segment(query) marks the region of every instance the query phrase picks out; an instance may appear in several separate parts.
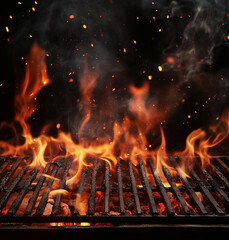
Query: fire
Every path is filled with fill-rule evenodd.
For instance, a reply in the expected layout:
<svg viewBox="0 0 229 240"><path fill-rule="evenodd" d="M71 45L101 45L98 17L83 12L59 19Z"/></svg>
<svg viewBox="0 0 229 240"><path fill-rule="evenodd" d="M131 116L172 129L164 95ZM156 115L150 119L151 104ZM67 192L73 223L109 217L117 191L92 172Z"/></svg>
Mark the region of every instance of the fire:
<svg viewBox="0 0 229 240"><path fill-rule="evenodd" d="M191 132L186 139L186 146L183 152L179 152L175 154L177 155L186 156L188 157L188 161L186 161L186 166L184 166L185 163L183 162L183 170L187 170L194 166L194 162L195 156L199 156L201 161L202 168L204 168L210 164L211 156L208 151L209 151L209 149L217 145L225 139L228 135L228 129L229 131L228 124L228 112L226 112L223 117L221 122L215 127L211 127L210 132L211 130L211 133L209 137L207 137L207 132L200 128Z"/></svg>
<svg viewBox="0 0 229 240"><path fill-rule="evenodd" d="M42 134L38 137L34 138L31 133L31 129L27 121L37 109L36 104L37 97L41 89L48 85L51 81L48 76L45 60L46 53L35 43L32 48L26 61L26 71L24 80L17 83L15 99L15 116L14 123L5 123L1 126L10 126L14 131L17 139L20 139L14 125L15 121L21 125L24 144L18 142L16 146L5 142L0 142L0 145L3 150L3 155L33 155L33 160L30 167L46 167L45 154L71 156L78 168L71 170L71 175L67 178L66 183L69 187L78 182L83 166L91 167L87 161L87 157L92 156L108 163L111 170L115 169L117 163L117 159L131 160L135 166L141 158L147 165L147 159L153 159L156 168L164 184L168 184L163 173L163 167L169 168L171 172L177 173L174 166L170 163L166 147L166 137L163 128L159 125L165 118L165 114L157 110L152 98L150 98L150 86L149 81L143 83L140 89L133 85L128 86L131 97L128 103L128 112L125 113L122 121L115 120L113 126L113 131L110 136L101 137L98 141L92 141L88 139L88 132L92 131L90 123L92 117L93 93L100 75L94 70L89 70L86 59L84 70L80 79L80 84L81 98L79 99L84 117L79 127L74 134L77 136L77 143L72 139L71 134L61 131L61 124L57 122L56 127L58 134L56 138ZM183 151L174 153L174 155L187 156L187 161L181 163L179 167L186 177L188 176L189 170L194 164L194 157L198 156L201 160L202 167L204 168L210 163L211 157L208 151L226 138L229 132L229 111L223 115L218 125L209 129L209 133L200 128L191 132L186 139L186 146ZM78 194L76 197L75 207L78 209L80 214L86 214L87 203L82 195ZM158 146L154 146L147 140L147 133L160 131L161 142ZM52 194L68 194L64 191L57 191ZM49 128L47 124L42 131L43 132ZM162 72L162 67L158 65L158 70ZM151 80L153 78L150 74L147 79ZM106 130L106 125L102 125L103 129ZM88 27L83 25L85 29ZM111 91L115 91L114 87Z"/></svg>
<svg viewBox="0 0 229 240"><path fill-rule="evenodd" d="M25 128L27 127L25 121L29 117L36 111L36 98L40 90L45 86L51 82L48 77L47 72L45 61L45 51L41 49L37 44L34 44L27 59L26 71L25 78L23 83L18 83L16 96L15 101L15 106L16 118L15 120L20 122ZM28 130L29 134L29 128Z"/></svg>
<svg viewBox="0 0 229 240"><path fill-rule="evenodd" d="M149 85L146 81L143 86L140 88L136 88L135 86L131 85L129 87L130 93L131 93L133 97L130 102L129 105L130 111L133 112L138 119L146 118L148 121L150 117L149 112L151 111L147 111L146 100L149 89Z"/></svg>
<svg viewBox="0 0 229 240"><path fill-rule="evenodd" d="M22 131L22 135L26 141L23 145L15 146L1 142L1 146L4 150L4 155L24 155L32 150L33 154L33 161L31 164L32 167L39 165L45 166L46 164L44 158L44 152L47 145L47 137L42 135L38 138L33 138L30 127L26 121L36 110L36 99L39 92L43 87L50 83L47 72L45 61L45 51L40 48L37 44L34 44L27 59L26 71L24 80L20 83L19 81L17 85L15 99L14 103L15 111L15 122L21 123ZM12 122L11 126L14 130L16 134L16 130Z"/></svg>

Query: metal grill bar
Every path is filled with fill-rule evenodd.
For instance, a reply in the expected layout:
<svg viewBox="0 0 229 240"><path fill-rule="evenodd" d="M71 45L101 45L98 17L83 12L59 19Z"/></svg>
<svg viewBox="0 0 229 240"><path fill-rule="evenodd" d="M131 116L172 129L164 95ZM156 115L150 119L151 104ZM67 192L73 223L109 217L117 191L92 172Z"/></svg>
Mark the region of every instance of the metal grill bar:
<svg viewBox="0 0 229 240"><path fill-rule="evenodd" d="M28 189L31 184L36 177L37 173L38 173L38 169L37 168L35 169L30 172L30 176L28 177L24 183L24 184L21 191L18 196L12 204L8 212L8 214L15 215L19 207L22 202L24 197L28 191Z"/></svg>
<svg viewBox="0 0 229 240"><path fill-rule="evenodd" d="M227 203L229 203L229 199L226 193L222 190L218 184L206 170L203 170L203 173L207 181L210 182L213 187L223 198Z"/></svg>
<svg viewBox="0 0 229 240"><path fill-rule="evenodd" d="M190 210L187 205L184 199L182 194L179 189L176 185L176 184L168 169L165 167L163 167L163 172L172 188L175 195L177 199L180 203L183 209L184 213L189 215L191 213Z"/></svg>
<svg viewBox="0 0 229 240"><path fill-rule="evenodd" d="M152 172L154 176L155 181L159 189L159 191L161 195L167 211L169 213L167 214L174 215L175 213L175 212L172 205L170 200L167 194L163 184L157 171L156 172L156 167L154 165L152 161L148 164L150 164L150 167Z"/></svg>
<svg viewBox="0 0 229 240"><path fill-rule="evenodd" d="M105 223L124 224L126 225L127 223L131 224L135 223L136 224L192 224L200 224L204 225L215 224L229 224L229 220L228 216L218 215L192 215L188 216L184 215L177 215L170 217L163 215L83 215L79 216L69 215L68 216L64 215L51 216L51 215L22 216L18 215L12 216L7 215L5 216L0 216L0 223L8 223L10 222L15 223L29 223L27 224L35 223L66 222L74 222L79 223L83 222L100 223Z"/></svg>
<svg viewBox="0 0 229 240"><path fill-rule="evenodd" d="M108 214L109 212L109 203L110 187L109 179L110 177L110 168L108 162L105 161L105 172L104 187L105 187L104 192L105 201L104 202L104 214Z"/></svg>
<svg viewBox="0 0 229 240"><path fill-rule="evenodd" d="M122 180L121 165L120 160L121 162L120 158L117 163L117 174L118 188L119 200L120 208L120 212L121 214L125 214L125 209L123 195L123 185Z"/></svg>
<svg viewBox="0 0 229 240"><path fill-rule="evenodd" d="M28 169L28 166L25 164L24 164L21 170L15 178L6 192L0 200L0 210L2 210L5 205L6 205L7 201L14 189L21 179Z"/></svg>
<svg viewBox="0 0 229 240"><path fill-rule="evenodd" d="M226 186L228 189L229 187L229 182L223 174L219 169L218 167L213 165L212 163L211 166L214 171L217 175L222 181Z"/></svg>
<svg viewBox="0 0 229 240"><path fill-rule="evenodd" d="M82 171L81 177L78 190L77 193L81 195L82 195L83 192L86 184L87 175L88 173L88 169L86 168L85 167Z"/></svg>
<svg viewBox="0 0 229 240"><path fill-rule="evenodd" d="M179 177L183 183L185 187L187 192L196 205L201 214L206 214L208 213L205 208L204 206L196 194L194 190L189 182L185 176L182 175L184 175L182 171L180 170L182 169L177 168L177 171L179 175Z"/></svg>
<svg viewBox="0 0 229 240"><path fill-rule="evenodd" d="M146 174L143 161L141 160L139 160L139 165L142 178L143 182L142 180L144 187L145 185L147 195L149 200L151 213L154 214L158 214L158 213L154 197L153 196L152 190L150 184L146 175Z"/></svg>
<svg viewBox="0 0 229 240"><path fill-rule="evenodd" d="M162 217L168 218L171 215L182 216L180 213L187 215L190 217L205 215L206 219L211 216L223 215L224 222L229 221L228 209L229 203L229 184L228 173L229 175L228 159L224 157L218 157L214 158L210 166L214 174L210 174L209 169L199 170L196 168L192 169L189 174L191 178L187 177L178 165L180 158L171 159L177 163L176 168L178 178L171 174L170 170L166 167L162 167L163 173L171 187L163 185L162 179L151 158L146 162L139 158L137 166L133 165L131 161L118 160L115 173L111 168L108 162L93 158L87 160L93 163L93 167L89 166L83 168L81 174L80 180L77 186L70 190L66 185L66 180L70 176L71 160L68 158L59 159L52 163L48 162L43 171L37 168L30 170L29 164L32 159L23 158L23 157L17 159L8 157L2 159L0 166L2 188L0 192L0 208L2 212L2 216L0 216L0 222L18 222L25 223L38 221L45 222L55 222L59 221L74 222L109 222L116 223L120 218L119 222L128 223L134 222L143 223L151 223ZM49 193L54 189L64 189L70 191L73 197L79 198L85 195L88 197L88 211L87 215L80 216L77 209L69 203L72 214L71 216L60 216L60 209L64 198L62 194L57 194L54 199L50 216L45 216L44 213L47 204ZM118 207L116 211L118 215L112 216L110 212L113 191L118 193ZM25 207L24 216L18 216L17 212L26 201L23 201L28 192L32 193L32 196ZM180 212L175 212L175 208L169 196L168 192L173 193L176 198ZM128 204L124 199L126 196L134 199L131 209L132 216L127 216L130 212ZM163 203L167 212L159 212L158 204ZM188 205L182 194L186 193L190 197ZM155 180L155 185L151 186L148 174ZM100 191L99 195L100 203L96 202L97 191ZM205 197L204 200L200 200L198 193L201 193ZM53 183L56 178L60 179L59 185ZM179 178L183 186L176 185ZM36 203L41 196L41 200L36 208ZM140 180L143 186L136 186ZM150 211L146 212L146 206L149 206ZM7 205L7 213L5 216L5 208ZM191 206L196 209L190 211ZM104 206L104 210L101 210L101 206ZM98 183L103 179L102 184ZM117 179L112 182L111 179ZM7 203L11 200L11 204Z"/></svg>
<svg viewBox="0 0 229 240"><path fill-rule="evenodd" d="M52 215L56 215L59 214L60 209L60 205L62 197L62 194L57 194L55 198L54 204L52 210ZM66 180L70 166L70 163L69 160L66 164L66 169L65 167L64 172L61 180L59 185L59 189L63 189L66 183Z"/></svg>
<svg viewBox="0 0 229 240"><path fill-rule="evenodd" d="M0 185L0 190L2 191L4 189L5 185L9 180L10 178L14 173L21 163L22 162L22 158L20 157L19 157L16 162L16 163L12 165L12 167L5 175L1 180ZM11 163L10 161L9 161L6 167L8 167Z"/></svg>
<svg viewBox="0 0 229 240"><path fill-rule="evenodd" d="M89 199L88 204L88 213L89 215L93 215L95 210L95 205L96 189L96 177L98 169L98 161L96 158L94 161L92 174L91 181L91 190Z"/></svg>
<svg viewBox="0 0 229 240"><path fill-rule="evenodd" d="M25 216L30 215L31 215L33 209L36 203L37 198L39 194L40 190L44 183L46 179L46 178L43 174L48 174L47 173L51 165L51 163L47 163L43 171L43 173L41 176L40 177L38 181L35 189L32 196L29 201L26 209L24 214Z"/></svg>
<svg viewBox="0 0 229 240"><path fill-rule="evenodd" d="M133 169L132 166L132 164L129 160L128 162L129 170L131 183L132 189L133 194L136 206L136 212L138 215L142 214L142 212L139 198L137 189L136 182Z"/></svg>
<svg viewBox="0 0 229 240"><path fill-rule="evenodd" d="M82 173L81 171L81 176L78 189L77 192L77 194L76 194L78 198L82 198L81 197L84 191L86 185L88 170L87 168L83 168ZM79 214L78 209L75 208L75 204L73 207L73 215Z"/></svg>
<svg viewBox="0 0 229 240"><path fill-rule="evenodd" d="M0 175L2 175L6 170L7 169L9 168L12 163L12 159L8 158L4 159L1 158L2 163L1 166L3 165L3 167L0 171ZM5 180L3 180L5 177L1 179L0 184L0 191L2 191L4 187L5 184L2 182ZM3 164L6 163L5 165Z"/></svg>
<svg viewBox="0 0 229 240"><path fill-rule="evenodd" d="M200 179L197 175L195 171L193 170L191 170L191 174L194 179L197 183L199 187L200 187L202 191L208 199L209 201L215 209L216 210L218 214L223 214L225 213L216 201L212 195L206 187L205 185Z"/></svg>
<svg viewBox="0 0 229 240"><path fill-rule="evenodd" d="M36 215L42 215L45 209L47 202L49 193L52 185L54 181L54 179L52 178L50 178L47 183L46 188L46 189L43 194L39 204L36 210ZM58 166L56 165L54 165L52 171L50 175L51 177L55 177L56 174L58 170Z"/></svg>
<svg viewBox="0 0 229 240"><path fill-rule="evenodd" d="M229 173L229 167L219 158L215 158L215 159L223 168L227 173L228 175ZM227 160L229 159L227 158L226 158Z"/></svg>

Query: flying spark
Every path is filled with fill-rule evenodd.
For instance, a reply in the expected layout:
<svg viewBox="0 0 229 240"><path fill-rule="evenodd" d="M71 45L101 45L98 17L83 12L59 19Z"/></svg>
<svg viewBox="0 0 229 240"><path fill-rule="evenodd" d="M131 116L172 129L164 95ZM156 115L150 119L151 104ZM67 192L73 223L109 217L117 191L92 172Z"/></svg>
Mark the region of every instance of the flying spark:
<svg viewBox="0 0 229 240"><path fill-rule="evenodd" d="M158 69L161 73L162 69L163 71L162 66L158 66Z"/></svg>

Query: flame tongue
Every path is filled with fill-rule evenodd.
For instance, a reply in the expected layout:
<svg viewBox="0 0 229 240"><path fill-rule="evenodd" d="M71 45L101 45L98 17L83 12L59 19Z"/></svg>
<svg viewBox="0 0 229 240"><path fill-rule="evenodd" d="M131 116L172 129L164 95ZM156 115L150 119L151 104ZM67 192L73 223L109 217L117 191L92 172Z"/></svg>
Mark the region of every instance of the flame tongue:
<svg viewBox="0 0 229 240"><path fill-rule="evenodd" d="M79 132L79 140L82 144L83 139L82 138L85 128L91 117L91 113L92 97L93 91L98 77L97 73L90 73L88 69L87 59L86 58L83 74L80 81L81 96L83 107L85 117L80 127Z"/></svg>
<svg viewBox="0 0 229 240"><path fill-rule="evenodd" d="M16 115L15 120L21 123L30 117L36 110L36 99L37 95L42 88L46 85L50 83L50 81L47 75L47 71L45 61L45 51L43 50L35 43L32 48L26 62L26 72L25 77L23 82L18 84L17 89L15 100L15 109Z"/></svg>
<svg viewBox="0 0 229 240"><path fill-rule="evenodd" d="M29 117L36 111L36 99L39 92L43 87L50 83L47 72L45 61L45 51L43 50L35 43L32 48L27 59L26 66L26 70L25 77L23 81L18 83L16 87L16 92L14 104L15 108L15 122L19 122L22 128L22 136L24 137L25 141L23 145L13 146L9 144L3 143L1 145L5 151L4 151L3 155L14 154L24 155L32 152L34 157L31 166L34 167L38 165L42 165L45 166L44 155L45 149L47 145L47 136L41 136L38 138L33 138L30 127L26 122ZM17 132L13 124L9 124L14 130L15 134Z"/></svg>
<svg viewBox="0 0 229 240"><path fill-rule="evenodd" d="M27 60L26 72L23 84L19 85L22 88L18 88L18 94L16 94L15 103L15 107L16 115L15 120L21 124L23 131L22 135L25 139L24 145L15 149L18 154L25 154L26 149L31 149L33 152L33 160L30 167L40 166L39 165L45 166L44 154L47 144L48 137L42 136L35 138L31 135L30 126L25 122L36 110L36 98L40 90L45 86L50 83L50 81L47 75L47 72L45 60L45 51L43 50L35 43L32 48L28 57Z"/></svg>
<svg viewBox="0 0 229 240"><path fill-rule="evenodd" d="M117 158L121 157L125 160L131 160L133 164L137 165L140 157L146 164L147 158L152 158L163 183L167 183L163 173L163 166L168 167L172 173L173 167L169 164L166 148L166 138L162 127L160 127L161 143L153 149L152 145L148 143L147 135L150 132L157 132L159 128L159 124L165 116L155 108L155 105L148 95L150 88L149 83L144 83L140 89L132 85L129 86L131 97L128 103L128 112L126 112L121 122L114 119L113 133L110 135L93 142L87 137L93 129L91 124L92 110L92 101L93 93L98 77L97 72L89 72L88 68L86 63L80 82L81 97L80 102L84 115L82 122L78 130L78 143L76 144L72 139L70 133L65 133L60 130L60 125L57 125L58 133L58 138L42 135L36 138L32 136L30 127L26 121L36 110L36 99L39 92L43 87L50 83L47 73L45 61L45 51L41 49L37 44L34 44L27 59L26 74L23 82L18 83L15 99L15 121L19 122L22 128L22 135L25 139L24 144L16 146L3 142L0 143L4 151L3 155L12 154L18 154L20 155L33 154L33 159L31 167L41 166L45 167L46 163L44 156L51 148L50 155L60 153L72 157L77 164L77 168L67 180L69 186L78 180L84 164L88 166L86 158L89 156L94 156L108 162L111 169L115 169L117 162ZM179 152L175 154L188 156L186 163L180 166L183 172L188 174L188 169L193 166L194 156L198 155L201 159L203 168L211 161L208 149L218 144L228 135L229 123L228 113L223 116L221 124L211 129L213 134L208 139L204 130L198 129L190 133L186 140L186 146L183 152ZM105 122L101 122L101 128ZM78 201L77 205L82 204Z"/></svg>

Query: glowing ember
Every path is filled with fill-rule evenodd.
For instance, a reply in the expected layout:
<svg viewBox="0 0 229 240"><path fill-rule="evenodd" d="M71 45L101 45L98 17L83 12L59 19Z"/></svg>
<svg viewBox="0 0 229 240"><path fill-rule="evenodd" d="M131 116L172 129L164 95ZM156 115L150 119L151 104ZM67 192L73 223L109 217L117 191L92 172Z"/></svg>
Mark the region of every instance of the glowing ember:
<svg viewBox="0 0 229 240"><path fill-rule="evenodd" d="M171 64L173 64L175 61L173 57L167 57L166 61Z"/></svg>
<svg viewBox="0 0 229 240"><path fill-rule="evenodd" d="M162 69L163 71L162 66L158 66L158 69L161 73Z"/></svg>

